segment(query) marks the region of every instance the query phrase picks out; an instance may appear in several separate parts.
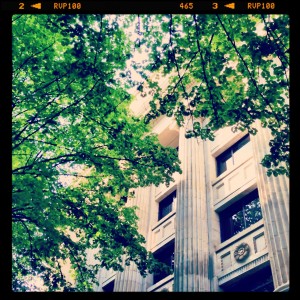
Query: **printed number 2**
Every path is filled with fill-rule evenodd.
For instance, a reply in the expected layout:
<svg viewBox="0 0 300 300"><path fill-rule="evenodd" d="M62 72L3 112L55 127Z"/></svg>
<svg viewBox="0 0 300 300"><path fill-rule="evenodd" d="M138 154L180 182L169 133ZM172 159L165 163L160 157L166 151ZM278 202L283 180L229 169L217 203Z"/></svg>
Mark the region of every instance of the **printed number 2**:
<svg viewBox="0 0 300 300"><path fill-rule="evenodd" d="M212 8L214 9L218 9L218 3L212 3Z"/></svg>
<svg viewBox="0 0 300 300"><path fill-rule="evenodd" d="M24 3L19 3L19 9L24 9Z"/></svg>

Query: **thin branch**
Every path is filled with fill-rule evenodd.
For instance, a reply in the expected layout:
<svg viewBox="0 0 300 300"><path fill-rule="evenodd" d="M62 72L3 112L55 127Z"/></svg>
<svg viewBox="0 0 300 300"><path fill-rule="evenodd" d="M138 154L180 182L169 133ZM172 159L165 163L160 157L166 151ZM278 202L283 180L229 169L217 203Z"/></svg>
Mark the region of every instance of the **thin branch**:
<svg viewBox="0 0 300 300"><path fill-rule="evenodd" d="M179 78L179 79L176 83L173 88L173 91L172 92L174 93L179 83L180 85L182 80L183 80L184 76L189 68L191 63L192 63L192 62L196 57L199 52L197 52L199 51L195 52L190 60L187 65L183 73L182 77Z"/></svg>
<svg viewBox="0 0 300 300"><path fill-rule="evenodd" d="M184 97L188 100L187 93L185 87L182 82L183 78L180 74L180 70L177 62L175 53L173 45L172 34L173 21L172 14L170 14L169 31L169 42L172 52L172 57L174 61L179 79L180 84L183 90Z"/></svg>
<svg viewBox="0 0 300 300"><path fill-rule="evenodd" d="M286 79L287 83L289 83L289 79L287 73L287 66L289 66L289 62L286 56L285 57L285 53L286 49L282 50L281 49L280 45L278 45L277 41L280 43L283 48L285 48L282 42L274 30L271 29L268 25L264 17L264 15L261 15L267 31L267 36L270 41L275 35L275 38L276 42L274 43L277 48L277 52L276 53L278 58L281 62L281 66L285 74Z"/></svg>
<svg viewBox="0 0 300 300"><path fill-rule="evenodd" d="M34 209L33 208L32 206L27 206L29 207L17 208L12 208L13 215L15 212L21 211ZM18 192L20 191L16 191L14 192Z"/></svg>
<svg viewBox="0 0 300 300"><path fill-rule="evenodd" d="M57 147L59 145L54 143L49 142L36 139L33 139L29 138L28 141L33 141L34 142L41 143Z"/></svg>
<svg viewBox="0 0 300 300"><path fill-rule="evenodd" d="M103 17L100 13L99 18L100 16L100 22L98 19L98 23L100 23L98 37L97 41L96 48L97 49L100 49L99 44L102 33L103 27ZM93 65L95 69L96 66L97 59L98 57L98 53L99 53L96 49L95 53ZM95 79L95 74L93 74L93 78Z"/></svg>
<svg viewBox="0 0 300 300"><path fill-rule="evenodd" d="M29 230L25 223L22 219L23 218L19 218L18 217L17 222L21 222L22 225L25 229L28 235L30 245L30 249L31 265L33 260L34 259L33 252L32 238ZM34 268L33 265L32 268Z"/></svg>
<svg viewBox="0 0 300 300"><path fill-rule="evenodd" d="M16 74L17 76L18 71L25 65L27 64L29 60L36 56L45 51L51 47L56 43L54 42L45 48L35 53L34 53L23 61L19 67L15 69L13 73L13 78Z"/></svg>
<svg viewBox="0 0 300 300"><path fill-rule="evenodd" d="M12 23L13 23L20 18L24 16L25 15L20 15L15 18L12 18Z"/></svg>
<svg viewBox="0 0 300 300"><path fill-rule="evenodd" d="M67 238L63 239L63 241L64 244L70 252L70 253L74 260L80 273L80 275L83 281L84 279L84 278L81 268L80 263L79 263L77 258L73 251L73 248L72 250L69 240L67 244Z"/></svg>
<svg viewBox="0 0 300 300"><path fill-rule="evenodd" d="M94 84L90 90L83 96L78 99L68 106L64 107L59 111L55 113L43 124L37 129L30 133L25 137L18 143L12 147L12 150L16 149L18 147L31 136L47 125L49 123L55 118L62 114L63 112L71 107L75 106L85 99L91 91L93 91L96 86L101 79L98 79ZM17 139L20 135L19 133L15 139Z"/></svg>
<svg viewBox="0 0 300 300"><path fill-rule="evenodd" d="M212 94L212 87L210 86L208 78L206 72L205 62L201 49L199 39L199 26L195 15L193 15L193 18L195 23L196 33L196 37L197 47L201 58L202 70L205 82L206 82L207 88L209 92L210 98L211 102L212 100L212 105L215 117L217 122L218 122L218 110L215 101L214 97Z"/></svg>
<svg viewBox="0 0 300 300"><path fill-rule="evenodd" d="M284 54L286 50L281 50L281 48L285 48L285 46L279 37L274 30L273 30L269 27L267 22L265 19L264 15L262 14L261 16L265 25L267 32L267 34L270 40L270 36L275 36L275 38L273 38L277 41L274 43L282 55L283 56L278 55L278 57L280 60L284 68L286 68L285 65L289 65L289 62L287 58ZM285 62L285 64L283 63L282 58ZM278 44L281 44L281 46L280 48L280 45Z"/></svg>
<svg viewBox="0 0 300 300"><path fill-rule="evenodd" d="M72 161L73 161L75 157L78 157L82 154L78 153L74 153L76 154L66 154L59 156L47 159L42 160L38 162L39 164L42 163L46 163L52 161L63 159L63 162ZM12 172L14 174L18 174L20 170L24 170L31 169L37 164L33 163L30 163L32 164L28 165L14 169Z"/></svg>
<svg viewBox="0 0 300 300"><path fill-rule="evenodd" d="M80 175L76 173L77 174L66 173L60 174L62 176L70 176L75 177L90 178L98 178L98 176L86 175Z"/></svg>
<svg viewBox="0 0 300 300"><path fill-rule="evenodd" d="M227 37L229 41L232 45L238 56L242 62L246 70L249 75L249 78L252 83L260 96L270 109L272 111L273 115L279 125L281 123L277 116L274 112L270 102L262 93L259 88L256 81L253 77L249 69L247 64L237 48L234 40L232 39L227 30L219 15L217 13L217 17Z"/></svg>

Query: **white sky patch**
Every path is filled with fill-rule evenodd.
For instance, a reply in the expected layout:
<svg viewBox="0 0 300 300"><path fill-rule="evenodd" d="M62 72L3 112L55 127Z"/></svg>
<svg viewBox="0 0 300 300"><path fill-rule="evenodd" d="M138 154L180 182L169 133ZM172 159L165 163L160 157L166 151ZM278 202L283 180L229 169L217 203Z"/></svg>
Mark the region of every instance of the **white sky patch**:
<svg viewBox="0 0 300 300"><path fill-rule="evenodd" d="M57 119L61 126L62 125L63 126L70 125L71 123L68 119L61 116L60 115Z"/></svg>
<svg viewBox="0 0 300 300"><path fill-rule="evenodd" d="M25 286L30 289L31 292L43 292L47 291L47 287L43 285L45 284L44 283L43 279L38 276L36 276L28 275L26 281Z"/></svg>
<svg viewBox="0 0 300 300"><path fill-rule="evenodd" d="M258 23L256 26L256 31L255 31L258 36L266 36L267 33L265 29L264 28L264 23Z"/></svg>
<svg viewBox="0 0 300 300"><path fill-rule="evenodd" d="M82 183L86 182L87 179L84 177L90 175L92 168L88 168L85 166L77 164L71 166L71 164L69 163L62 166L57 167L60 172L62 173L66 173L66 175L59 175L59 177L58 181L65 187L67 187L71 185L75 187L79 186Z"/></svg>
<svg viewBox="0 0 300 300"><path fill-rule="evenodd" d="M100 28L98 22L95 21L91 26L96 32L100 32Z"/></svg>

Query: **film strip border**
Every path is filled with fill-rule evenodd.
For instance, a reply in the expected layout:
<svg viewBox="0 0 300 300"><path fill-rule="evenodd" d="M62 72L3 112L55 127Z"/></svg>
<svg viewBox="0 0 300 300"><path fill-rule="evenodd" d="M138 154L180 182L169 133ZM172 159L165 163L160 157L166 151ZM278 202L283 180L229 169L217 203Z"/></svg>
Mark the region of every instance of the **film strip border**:
<svg viewBox="0 0 300 300"><path fill-rule="evenodd" d="M230 1L219 1L215 0L207 1L194 1L190 0L186 1L147 1L116 0L108 1L73 1L23 1L2 1L0 10L15 13L185 13L224 13L233 14L242 13L249 14L264 13L268 14L279 13L288 13L292 8L289 1L276 0L264 1L246 1L242 0Z"/></svg>

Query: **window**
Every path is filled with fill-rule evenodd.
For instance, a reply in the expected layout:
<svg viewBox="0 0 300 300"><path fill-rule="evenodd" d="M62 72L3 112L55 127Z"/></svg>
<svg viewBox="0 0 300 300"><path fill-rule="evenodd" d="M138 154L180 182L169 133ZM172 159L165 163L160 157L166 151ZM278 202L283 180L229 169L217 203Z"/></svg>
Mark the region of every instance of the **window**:
<svg viewBox="0 0 300 300"><path fill-rule="evenodd" d="M102 287L104 293L105 292L113 292L114 288L114 284L115 282L114 280L110 282L106 285Z"/></svg>
<svg viewBox="0 0 300 300"><path fill-rule="evenodd" d="M217 176L221 175L222 173L231 168L235 165L239 164L243 159L251 150L250 137L248 133L246 136L245 136L232 146L216 158L217 164Z"/></svg>
<svg viewBox="0 0 300 300"><path fill-rule="evenodd" d="M160 220L172 211L173 207L173 203L175 198L176 198L176 190L173 192L161 201L159 203L159 208L158 221Z"/></svg>
<svg viewBox="0 0 300 300"><path fill-rule="evenodd" d="M246 228L262 219L262 214L258 194L257 190L255 190L249 194L245 197L241 199L236 203L231 206L220 213L221 238L222 242L230 238L236 234L246 229Z"/></svg>
<svg viewBox="0 0 300 300"><path fill-rule="evenodd" d="M155 252L153 254L156 259L161 262L166 264L166 265L170 267L171 272L173 272L174 268L174 240L173 240ZM155 284L166 277L172 273L165 271L162 270L162 271L158 273L154 273L153 280L153 284Z"/></svg>
<svg viewBox="0 0 300 300"><path fill-rule="evenodd" d="M226 292L273 292L274 290L274 285L270 266L268 263L266 266L260 269L256 269L256 271L251 273L249 272L245 277L241 277L238 281L233 281L231 284L229 283L224 286L222 286L223 291Z"/></svg>

